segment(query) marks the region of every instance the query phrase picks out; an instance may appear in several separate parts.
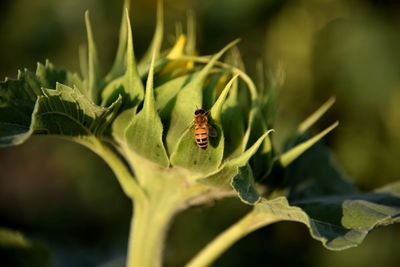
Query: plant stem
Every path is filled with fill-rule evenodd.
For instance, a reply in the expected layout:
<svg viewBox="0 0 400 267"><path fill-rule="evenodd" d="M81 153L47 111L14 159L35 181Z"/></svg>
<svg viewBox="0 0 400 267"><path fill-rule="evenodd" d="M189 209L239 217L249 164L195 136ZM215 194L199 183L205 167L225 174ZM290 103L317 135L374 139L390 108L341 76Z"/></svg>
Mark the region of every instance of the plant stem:
<svg viewBox="0 0 400 267"><path fill-rule="evenodd" d="M134 204L134 215L131 222L131 229L129 241L127 267L157 267L161 266L162 258L162 252L165 236L169 222L175 211L170 209L161 210L156 207L152 207L152 205L141 205L137 200Z"/></svg>
<svg viewBox="0 0 400 267"><path fill-rule="evenodd" d="M162 260L162 252L166 233L170 222L173 216L183 205L186 199L185 197L175 196L176 192L170 190L175 188L167 183L165 183L161 191L149 191L147 199L136 199L134 203L134 215L131 222L131 227L129 241L127 267L157 267L161 266Z"/></svg>
<svg viewBox="0 0 400 267"><path fill-rule="evenodd" d="M114 173L121 186L122 189L127 196L132 199L134 198L143 198L144 194L142 190L134 179L134 178L128 167L118 155L111 148L107 147L104 143L94 137L93 140L89 140L89 142L80 142L99 155L108 165Z"/></svg>
<svg viewBox="0 0 400 267"><path fill-rule="evenodd" d="M220 234L196 255L185 267L201 267L208 266L212 263L223 253L237 241L249 233L261 227L275 222L281 219L273 215L269 218L264 218L261 222L256 213L252 211L240 220Z"/></svg>
<svg viewBox="0 0 400 267"><path fill-rule="evenodd" d="M166 234L171 220L175 213L190 206L192 204L203 199L206 200L206 195L210 194L210 197L219 196L207 187L199 184L191 184L186 181L185 175L173 168L166 169L160 168L155 164L141 158L132 153L130 158L134 164L136 177L141 181L140 185L145 193L145 198L135 198L134 203L134 215L132 219L129 240L127 264L128 267L160 267L162 264L162 253Z"/></svg>

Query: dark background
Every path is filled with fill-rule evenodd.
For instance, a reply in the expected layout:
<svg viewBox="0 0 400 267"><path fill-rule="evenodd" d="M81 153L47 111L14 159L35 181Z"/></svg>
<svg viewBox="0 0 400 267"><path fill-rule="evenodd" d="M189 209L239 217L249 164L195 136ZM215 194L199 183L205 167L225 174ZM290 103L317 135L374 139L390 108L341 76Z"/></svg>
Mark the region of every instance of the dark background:
<svg viewBox="0 0 400 267"><path fill-rule="evenodd" d="M361 189L367 191L399 179L400 167L400 10L399 1L301 0L218 0L165 0L165 29L164 48L172 45L177 23L182 23L185 29L186 10L190 8L196 12L198 47L199 54L213 54L235 38L243 38L239 46L248 72L254 77L256 60L264 59L267 68L273 70L281 63L285 67L287 80L281 93L275 136L279 144L294 130L298 123L332 95L338 97L334 108L311 130L316 133L338 119L341 126L326 138L326 142L336 154L336 159ZM22 146L0 149L0 226L22 231L29 239L50 244L53 266L92 266L111 261L118 262L125 254L131 207L111 172L95 154L78 145L60 139L34 137ZM2 0L0 6L0 78L17 76L17 70L25 68L34 71L38 61L49 59L57 66L79 72L78 46L86 42L84 11L89 8L103 73L111 66L118 38L122 1L90 0L83 1L29 0ZM399 225L374 230L359 247L340 252L328 251L318 242L310 238L307 228L297 223L279 223L258 231L241 240L218 260L214 266L274 266L278 265L317 266L397 266L400 262ZM199 249L213 237L245 213L248 208L234 200L227 200L187 211L176 218L169 233L165 256L167 266L181 266ZM131 11L136 55L141 57L152 37L155 21L155 1L133 0Z"/></svg>

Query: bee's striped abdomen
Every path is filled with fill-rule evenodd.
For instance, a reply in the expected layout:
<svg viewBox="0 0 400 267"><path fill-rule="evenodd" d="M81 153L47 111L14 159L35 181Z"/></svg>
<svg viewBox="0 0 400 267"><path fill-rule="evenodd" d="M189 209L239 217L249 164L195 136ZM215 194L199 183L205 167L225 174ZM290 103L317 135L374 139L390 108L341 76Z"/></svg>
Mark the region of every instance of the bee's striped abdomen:
<svg viewBox="0 0 400 267"><path fill-rule="evenodd" d="M197 145L204 150L207 148L208 144L208 135L206 125L196 125L195 130L195 136Z"/></svg>

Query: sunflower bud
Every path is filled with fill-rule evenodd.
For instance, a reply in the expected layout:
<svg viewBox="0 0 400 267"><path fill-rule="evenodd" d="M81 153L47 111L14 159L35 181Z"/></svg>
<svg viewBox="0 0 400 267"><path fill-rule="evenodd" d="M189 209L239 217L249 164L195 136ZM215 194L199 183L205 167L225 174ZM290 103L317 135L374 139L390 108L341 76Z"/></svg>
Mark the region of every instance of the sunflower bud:
<svg viewBox="0 0 400 267"><path fill-rule="evenodd" d="M33 134L46 135L55 135L73 140L86 146L101 156L113 170L125 194L133 200L135 216L132 221L132 228L129 247L128 266L159 266L161 261L161 248L168 223L177 211L186 207L229 195L236 195L244 202L251 205L262 202L258 185L268 185L285 184L285 168L311 146L336 127L337 122L312 138L298 143L299 138L327 111L335 99L331 99L303 122L288 141L283 154L275 148L271 137L279 92L284 80L284 73L280 67L277 73L269 75L268 83L264 81L264 69L258 68L261 75L257 86L243 70L239 52L235 46L239 40L233 41L212 56L196 56L193 20L189 20L188 33L177 38L175 45L168 49L161 50L163 33L162 2L158 0L157 24L153 40L146 55L138 62L135 57L132 33L128 11L130 1L126 0L116 59L110 72L103 77L100 72L94 39L88 11L85 15L88 39L88 50L87 57L81 54L82 77L66 70L56 70L51 63L38 64L36 74L28 71L19 72L17 80L7 79L0 84L0 145L5 146L21 144Z"/></svg>
<svg viewBox="0 0 400 267"><path fill-rule="evenodd" d="M253 204L259 200L259 195L255 187L255 181L267 180L273 166L283 168L334 127L332 127L307 143L300 144L280 156L273 150L272 140L269 135L272 131L274 114L277 104L277 96L284 79L284 73L280 68L277 74L270 76L269 84L261 83L263 90L258 89L250 77L237 66L240 65L240 56L237 50L229 51L237 45L238 40L233 41L211 57L185 55L187 38L183 35L178 38L174 46L162 53L158 50L162 44L153 43L151 60L136 64L133 49L132 34L128 14L126 14L127 42L125 73L109 82L102 93L102 103L114 103L118 97L122 95L122 105L112 127L112 135L118 150L126 156L139 182L143 185L150 183L147 176L168 177L178 177L189 184L198 184L207 187L236 191L241 199L246 203ZM194 119L198 109L203 109L207 122L199 126ZM325 111L312 116L312 121L307 127L314 123ZM154 40L162 40L158 35L163 30L156 29Z"/></svg>

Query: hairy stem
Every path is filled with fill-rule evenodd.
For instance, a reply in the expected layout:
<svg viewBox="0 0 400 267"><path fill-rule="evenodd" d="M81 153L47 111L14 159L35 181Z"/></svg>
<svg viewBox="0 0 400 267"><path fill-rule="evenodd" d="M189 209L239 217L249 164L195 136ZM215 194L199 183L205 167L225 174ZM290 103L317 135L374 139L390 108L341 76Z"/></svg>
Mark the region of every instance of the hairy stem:
<svg viewBox="0 0 400 267"><path fill-rule="evenodd" d="M162 264L162 253L166 234L172 217L179 211L189 207L190 205L195 204L202 200L206 201L208 195L211 197L217 197L221 194L214 195L214 191L203 185L189 183L180 172L173 168L166 169L162 168L157 168L151 163L132 154L131 158L135 168L135 172L147 197L134 199L134 215L131 222L131 227L129 241L127 267L160 267Z"/></svg>
<svg viewBox="0 0 400 267"><path fill-rule="evenodd" d="M129 241L127 267L159 267L162 263L162 251L164 246L165 236L170 222L174 214L185 206L184 204L190 195L186 195L192 190L185 190L182 186L179 180L173 179L167 179L171 177L158 176L155 172L152 177L150 171L145 178L149 180L148 187L146 187L146 198L135 199L134 204L134 215L131 222L131 227Z"/></svg>
<svg viewBox="0 0 400 267"><path fill-rule="evenodd" d="M118 155L118 154L101 141L95 138L94 138L88 142L80 142L82 143L100 156L108 165L114 173L121 186L122 189L127 196L132 199L137 198L144 198L144 193L135 180L127 165L124 162Z"/></svg>
<svg viewBox="0 0 400 267"><path fill-rule="evenodd" d="M249 233L263 226L276 222L280 220L280 218L273 216L260 220L257 216L256 212L252 211L240 220L231 226L220 234L196 255L185 267L201 267L208 266L212 263L237 241Z"/></svg>
<svg viewBox="0 0 400 267"><path fill-rule="evenodd" d="M134 206L134 215L131 222L131 227L129 241L127 266L130 267L159 267L162 263L162 251L164 246L165 236L171 219L178 207L172 203L166 204L164 199L159 199L155 201L147 201L144 203L140 201L135 201Z"/></svg>

